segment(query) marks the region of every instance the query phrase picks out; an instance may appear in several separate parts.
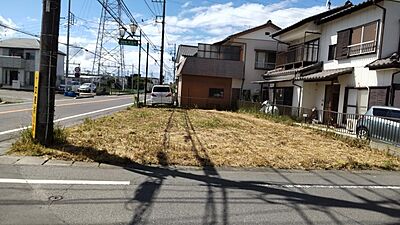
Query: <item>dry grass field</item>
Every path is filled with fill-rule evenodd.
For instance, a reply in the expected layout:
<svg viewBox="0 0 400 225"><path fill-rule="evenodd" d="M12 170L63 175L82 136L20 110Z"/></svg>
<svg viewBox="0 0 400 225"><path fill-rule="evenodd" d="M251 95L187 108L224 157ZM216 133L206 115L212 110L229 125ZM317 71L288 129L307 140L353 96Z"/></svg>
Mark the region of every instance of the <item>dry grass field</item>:
<svg viewBox="0 0 400 225"><path fill-rule="evenodd" d="M12 148L9 153L24 155L40 155L55 158L82 161L115 162L129 163L192 166L266 167L292 169L385 169L400 170L400 159L389 155L384 152L372 150L356 141L347 141L309 129L275 122L264 118L258 118L251 114L215 111L211 110L194 110L155 108L132 108L115 114L95 120L86 120L83 124L70 128L66 128L61 135L66 135L66 141L50 148L31 143L27 138L22 137Z"/></svg>

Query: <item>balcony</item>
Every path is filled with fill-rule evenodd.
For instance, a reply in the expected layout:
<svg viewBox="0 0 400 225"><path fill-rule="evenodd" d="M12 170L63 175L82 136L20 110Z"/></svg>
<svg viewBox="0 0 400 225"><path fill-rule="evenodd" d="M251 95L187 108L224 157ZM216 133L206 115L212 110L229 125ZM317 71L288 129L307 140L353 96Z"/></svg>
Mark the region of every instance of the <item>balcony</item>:
<svg viewBox="0 0 400 225"><path fill-rule="evenodd" d="M370 41L369 41L361 43L355 44L348 46L349 56L353 56L366 54L373 53L376 51L376 41L374 40Z"/></svg>
<svg viewBox="0 0 400 225"><path fill-rule="evenodd" d="M276 68L284 67L285 69L289 69L302 67L310 65L315 63L318 62L318 53L319 45L296 45L298 46L289 47L287 52L281 52L277 53L276 66Z"/></svg>
<svg viewBox="0 0 400 225"><path fill-rule="evenodd" d="M19 57L12 56L8 56L0 55L0 67L12 68L15 69L23 69L25 66L25 60Z"/></svg>
<svg viewBox="0 0 400 225"><path fill-rule="evenodd" d="M241 79L243 75L244 63L245 62L233 60L226 60L206 58L194 57L187 57L182 68L181 74L191 75L214 76L219 77L232 78Z"/></svg>

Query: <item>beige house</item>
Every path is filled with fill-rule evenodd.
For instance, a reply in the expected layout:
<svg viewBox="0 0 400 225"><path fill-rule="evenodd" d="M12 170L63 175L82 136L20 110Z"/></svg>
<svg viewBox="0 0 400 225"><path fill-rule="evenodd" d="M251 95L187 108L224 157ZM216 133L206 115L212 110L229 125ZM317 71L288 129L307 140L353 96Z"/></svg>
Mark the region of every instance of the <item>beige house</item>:
<svg viewBox="0 0 400 225"><path fill-rule="evenodd" d="M183 45L179 46L176 60L177 64L178 92L178 100L181 106L196 106L204 108L235 108L237 101L241 98L247 100L257 100L261 98L262 91L259 85L252 82L262 79L262 75L267 71L275 68L276 52L278 47L277 42L270 37L270 34L281 29L269 21L264 24L229 36L222 41L212 44L198 44L198 46L191 46ZM285 46L281 46L280 49L285 49Z"/></svg>

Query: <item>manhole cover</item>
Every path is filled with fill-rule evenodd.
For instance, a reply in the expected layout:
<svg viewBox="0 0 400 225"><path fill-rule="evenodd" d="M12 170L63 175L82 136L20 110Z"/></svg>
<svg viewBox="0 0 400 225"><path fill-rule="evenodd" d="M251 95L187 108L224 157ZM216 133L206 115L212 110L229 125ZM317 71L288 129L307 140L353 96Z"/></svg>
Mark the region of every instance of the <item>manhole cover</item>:
<svg viewBox="0 0 400 225"><path fill-rule="evenodd" d="M48 199L51 201L59 201L63 199L63 196L50 196Z"/></svg>

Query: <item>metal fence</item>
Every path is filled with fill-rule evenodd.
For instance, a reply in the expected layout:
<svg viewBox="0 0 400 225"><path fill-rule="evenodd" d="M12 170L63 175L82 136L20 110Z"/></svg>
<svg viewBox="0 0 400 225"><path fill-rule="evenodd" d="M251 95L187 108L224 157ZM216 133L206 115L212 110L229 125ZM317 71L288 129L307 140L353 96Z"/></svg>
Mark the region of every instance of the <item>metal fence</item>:
<svg viewBox="0 0 400 225"><path fill-rule="evenodd" d="M282 105L270 105L269 112L278 116L287 116L293 119L294 121L313 128L359 138L375 140L397 145L400 145L400 119L364 115L347 113L342 113L326 110L311 109L307 108ZM243 109L265 113L260 111L261 107L261 103L239 101L239 109Z"/></svg>

